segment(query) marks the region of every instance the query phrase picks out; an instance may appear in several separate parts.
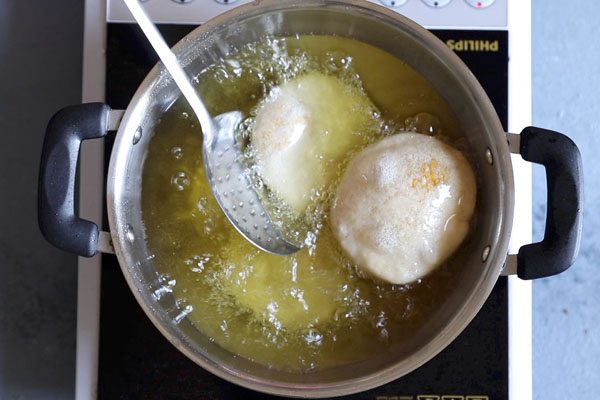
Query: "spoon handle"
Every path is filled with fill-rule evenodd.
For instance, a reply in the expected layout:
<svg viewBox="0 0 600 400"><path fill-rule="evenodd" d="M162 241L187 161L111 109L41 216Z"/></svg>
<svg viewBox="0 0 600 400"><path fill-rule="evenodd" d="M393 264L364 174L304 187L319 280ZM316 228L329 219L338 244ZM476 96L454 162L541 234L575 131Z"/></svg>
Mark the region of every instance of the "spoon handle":
<svg viewBox="0 0 600 400"><path fill-rule="evenodd" d="M164 65L170 74L195 113L204 131L212 131L212 118L191 84L188 76L182 68L177 58L167 45L155 26L141 6L139 0L124 0L125 3Z"/></svg>

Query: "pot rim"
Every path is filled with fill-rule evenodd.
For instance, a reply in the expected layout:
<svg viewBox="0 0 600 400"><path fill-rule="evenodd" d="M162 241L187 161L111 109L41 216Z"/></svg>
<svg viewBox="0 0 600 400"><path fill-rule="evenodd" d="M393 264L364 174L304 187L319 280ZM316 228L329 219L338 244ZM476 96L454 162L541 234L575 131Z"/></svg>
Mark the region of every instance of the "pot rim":
<svg viewBox="0 0 600 400"><path fill-rule="evenodd" d="M416 369L434 357L451 343L466 327L479 311L491 292L501 272L507 255L514 210L514 182L512 164L505 134L491 101L475 77L458 56L426 29L409 19L384 7L361 0L307 0L300 2L293 0L256 0L250 3L236 7L198 27L173 47L174 54L179 55L198 38L241 17L249 17L276 10L309 9L332 7L361 10L369 14L377 13L388 22L404 26L406 31L431 47L432 51L460 81L464 83L468 91L480 106L483 117L491 124L495 142L494 163L499 170L503 179L499 191L502 195L498 219L501 223L495 230L487 262L488 266L463 305L437 336L409 357L382 369L373 372L360 378L324 384L291 384L258 378L216 363L205 355L197 353L178 337L172 325L158 316L144 298L136 276L128 268L124 252L120 244L125 238L126 228L117 216L118 205L114 200L122 198L119 183L115 178L118 171L126 167L127 152L113 150L131 144L135 130L128 127L148 102L147 92L165 69L160 62L155 65L145 78L130 101L117 133L112 151L107 179L107 211L110 229L116 255L128 285L144 312L156 327L175 347L198 365L219 377L238 385L261 392L278 395L309 398L347 395L371 389L396 379Z"/></svg>

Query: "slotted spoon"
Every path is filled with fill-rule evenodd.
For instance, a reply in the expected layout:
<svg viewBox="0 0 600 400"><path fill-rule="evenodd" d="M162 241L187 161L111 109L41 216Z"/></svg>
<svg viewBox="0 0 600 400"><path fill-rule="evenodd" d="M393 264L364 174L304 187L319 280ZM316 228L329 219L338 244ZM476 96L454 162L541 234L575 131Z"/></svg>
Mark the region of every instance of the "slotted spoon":
<svg viewBox="0 0 600 400"><path fill-rule="evenodd" d="M287 255L297 252L300 248L286 240L280 228L274 223L253 186L240 160L241 154L235 139L235 132L243 117L241 112L233 111L225 113L213 118L194 89L189 78L168 46L137 0L124 0L131 13L193 110L200 124L203 134L203 158L206 174L212 191L218 203L228 219L242 235L260 249L274 254Z"/></svg>

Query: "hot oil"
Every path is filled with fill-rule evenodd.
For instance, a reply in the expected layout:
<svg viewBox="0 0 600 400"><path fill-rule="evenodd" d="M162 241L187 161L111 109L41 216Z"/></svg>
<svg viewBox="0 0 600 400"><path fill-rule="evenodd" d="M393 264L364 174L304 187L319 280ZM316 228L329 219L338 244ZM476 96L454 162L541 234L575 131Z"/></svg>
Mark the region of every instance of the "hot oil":
<svg viewBox="0 0 600 400"><path fill-rule="evenodd" d="M361 131L349 133L360 136L358 143L345 157L328 166L336 171L330 185L314 189L314 202L311 207L311 230L305 238L307 246L293 256L283 257L261 252L243 238L227 221L213 197L204 174L201 157L202 139L198 123L186 103L177 101L157 124L144 166L142 206L149 248L154 252L156 268L168 277L173 293L186 308L186 316L201 331L228 350L274 368L295 371L309 371L369 358L414 335L451 293L453 278L461 268L450 260L424 279L408 285L392 285L376 282L360 273L344 255L329 228L327 210L338 180L352 154L380 137L404 129L432 134L455 143L461 138L458 124L449 107L428 82L403 62L372 46L345 38L321 36L304 36L284 39L268 39L239 50L198 77L199 89L214 116L232 110L240 110L248 116L241 138L246 139L257 106L277 85L312 71L333 75L366 93L376 107L372 112L372 124ZM250 145L248 157L252 158Z"/></svg>

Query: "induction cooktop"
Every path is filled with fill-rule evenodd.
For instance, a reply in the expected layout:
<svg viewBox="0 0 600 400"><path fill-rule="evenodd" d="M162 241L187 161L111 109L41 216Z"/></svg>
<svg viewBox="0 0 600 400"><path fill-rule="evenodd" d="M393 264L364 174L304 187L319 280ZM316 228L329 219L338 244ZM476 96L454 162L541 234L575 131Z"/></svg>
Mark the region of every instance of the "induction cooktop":
<svg viewBox="0 0 600 400"><path fill-rule="evenodd" d="M274 398L223 381L190 361L166 340L145 315L130 292L114 255L107 254L89 259L80 259L76 399L170 399L189 399ZM531 399L531 284L512 277L500 277L484 307L468 327L450 346L429 362L406 376L376 389L346 397L351 399L440 400ZM476 76L490 97L506 131L528 125L530 114L530 91L529 4L523 1L397 0L378 2L423 24L459 55ZM157 60L153 52L148 51L145 39L120 0L87 0L84 60L84 101L105 101L114 109L125 109L138 86ZM149 0L143 4L171 46L203 21L247 1L223 1L203 0L189 1ZM81 215L100 222L105 205L100 204L103 172L108 165L111 143L109 138L104 145L89 145L82 153ZM515 158L517 218L512 234L511 252L531 239L531 172L526 164Z"/></svg>

